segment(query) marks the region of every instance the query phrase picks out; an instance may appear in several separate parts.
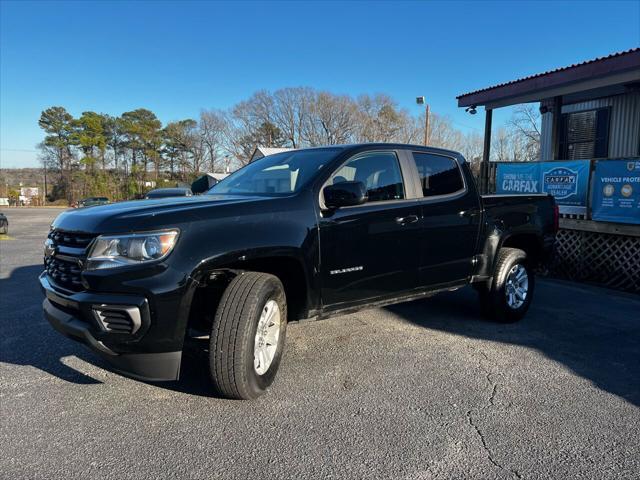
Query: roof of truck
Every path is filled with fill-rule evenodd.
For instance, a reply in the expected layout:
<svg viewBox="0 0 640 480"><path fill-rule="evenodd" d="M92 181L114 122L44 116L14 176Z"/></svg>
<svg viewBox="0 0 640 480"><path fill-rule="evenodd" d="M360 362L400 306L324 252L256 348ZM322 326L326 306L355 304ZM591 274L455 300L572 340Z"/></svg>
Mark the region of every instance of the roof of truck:
<svg viewBox="0 0 640 480"><path fill-rule="evenodd" d="M436 147L412 144L390 143L376 142L378 143L362 143L350 144L330 145L314 147L302 148L295 151L329 149L353 150L358 149L363 147L384 148L411 149L420 150L456 156L461 156L461 153L451 150Z"/></svg>

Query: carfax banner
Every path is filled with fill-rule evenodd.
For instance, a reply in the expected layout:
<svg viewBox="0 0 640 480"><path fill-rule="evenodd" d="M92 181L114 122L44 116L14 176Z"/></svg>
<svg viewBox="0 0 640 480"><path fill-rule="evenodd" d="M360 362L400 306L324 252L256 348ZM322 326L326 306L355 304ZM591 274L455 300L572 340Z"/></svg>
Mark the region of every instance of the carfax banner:
<svg viewBox="0 0 640 480"><path fill-rule="evenodd" d="M623 223L640 224L640 160L603 160L596 163L593 186L592 205L592 216L593 220Z"/></svg>
<svg viewBox="0 0 640 480"><path fill-rule="evenodd" d="M590 165L589 161L574 161L534 162L520 163L502 163L498 164L496 176L496 193L511 194L547 193L554 196L559 205L582 207L586 208Z"/></svg>

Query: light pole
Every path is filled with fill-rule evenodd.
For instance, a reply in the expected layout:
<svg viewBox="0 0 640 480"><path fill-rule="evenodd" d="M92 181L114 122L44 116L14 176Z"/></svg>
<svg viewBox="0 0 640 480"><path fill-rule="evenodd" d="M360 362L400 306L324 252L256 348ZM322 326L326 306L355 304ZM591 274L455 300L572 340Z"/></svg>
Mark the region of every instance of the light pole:
<svg viewBox="0 0 640 480"><path fill-rule="evenodd" d="M429 143L429 126L430 106L426 103L426 99L423 95L419 97L416 97L416 104L421 105L425 105L425 123L424 140L424 144L426 147Z"/></svg>
<svg viewBox="0 0 640 480"><path fill-rule="evenodd" d="M44 168L44 190L43 201L43 205L46 205L47 189L47 169L46 160L43 164Z"/></svg>

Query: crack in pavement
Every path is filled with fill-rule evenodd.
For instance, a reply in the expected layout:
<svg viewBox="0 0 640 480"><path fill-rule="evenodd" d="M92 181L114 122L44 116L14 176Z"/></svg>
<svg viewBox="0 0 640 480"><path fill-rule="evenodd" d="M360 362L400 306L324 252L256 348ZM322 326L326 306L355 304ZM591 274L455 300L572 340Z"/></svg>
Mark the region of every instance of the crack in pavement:
<svg viewBox="0 0 640 480"><path fill-rule="evenodd" d="M519 479L523 478L521 474L516 470L504 467L504 466L494 459L490 449L487 444L484 436L478 426L474 423L472 415L472 410L468 410L466 414L469 424L473 427L480 439L483 447L487 454L487 457L492 464L498 468L502 470L510 473Z"/></svg>
<svg viewBox="0 0 640 480"><path fill-rule="evenodd" d="M474 422L473 415L473 409L466 411L466 415L469 425L473 427L481 442L482 446L485 451L490 462L499 469L509 473L518 479L522 479L523 477L516 469L508 468L504 466L495 459L487 443L484 435L477 424ZM492 372L483 366L481 361L479 361L478 366L486 375L486 380L491 388L491 392L486 405L477 410L485 410L494 406L495 397L497 392L498 384L492 380L493 372ZM483 356L486 361L490 361L485 352L481 351L477 351Z"/></svg>

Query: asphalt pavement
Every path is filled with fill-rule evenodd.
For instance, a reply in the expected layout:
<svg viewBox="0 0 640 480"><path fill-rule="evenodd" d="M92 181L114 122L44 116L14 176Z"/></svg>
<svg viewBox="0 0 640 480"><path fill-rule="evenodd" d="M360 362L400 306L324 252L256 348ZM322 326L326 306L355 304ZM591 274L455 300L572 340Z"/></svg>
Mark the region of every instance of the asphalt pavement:
<svg viewBox="0 0 640 480"><path fill-rule="evenodd" d="M61 336L43 320L37 276L41 270L43 241L57 209L4 209L10 221L9 238L0 239L0 478L7 479L293 478L362 479L503 478L639 478L640 466L640 297L601 288L541 279L528 317L514 325L498 325L481 319L474 291L466 289L429 299L320 321L292 324L288 331L286 353L275 383L266 395L252 402L222 400L212 395L204 365L194 356L185 361L182 381L165 384L144 383L113 373L85 347Z"/></svg>

